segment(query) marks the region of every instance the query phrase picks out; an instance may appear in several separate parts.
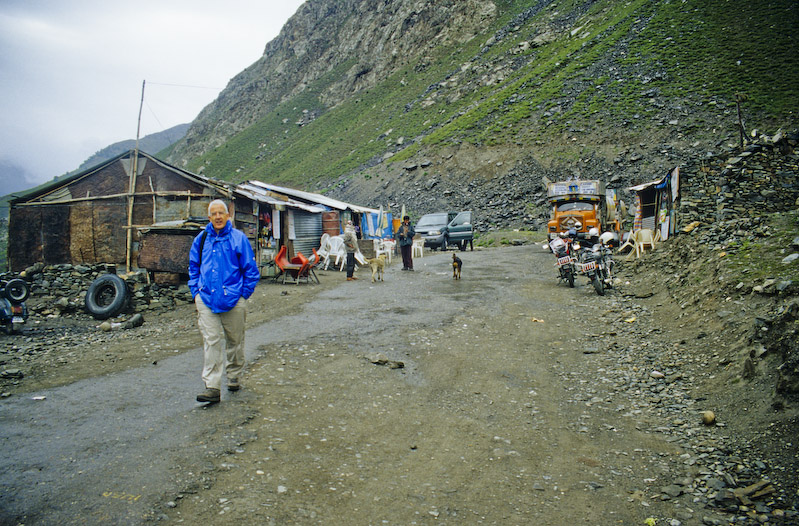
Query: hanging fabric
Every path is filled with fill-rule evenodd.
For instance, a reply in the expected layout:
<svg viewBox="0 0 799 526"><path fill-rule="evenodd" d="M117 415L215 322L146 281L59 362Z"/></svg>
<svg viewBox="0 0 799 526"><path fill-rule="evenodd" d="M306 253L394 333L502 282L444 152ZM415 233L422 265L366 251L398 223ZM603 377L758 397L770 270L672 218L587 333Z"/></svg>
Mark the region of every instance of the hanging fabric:
<svg viewBox="0 0 799 526"><path fill-rule="evenodd" d="M288 224L288 236L290 240L296 240L295 225L294 214L294 210L288 210L288 214L287 218Z"/></svg>
<svg viewBox="0 0 799 526"><path fill-rule="evenodd" d="M273 224L272 228L273 232L273 236L276 240L281 238L281 221L282 213L278 210L274 210L273 217L272 216Z"/></svg>

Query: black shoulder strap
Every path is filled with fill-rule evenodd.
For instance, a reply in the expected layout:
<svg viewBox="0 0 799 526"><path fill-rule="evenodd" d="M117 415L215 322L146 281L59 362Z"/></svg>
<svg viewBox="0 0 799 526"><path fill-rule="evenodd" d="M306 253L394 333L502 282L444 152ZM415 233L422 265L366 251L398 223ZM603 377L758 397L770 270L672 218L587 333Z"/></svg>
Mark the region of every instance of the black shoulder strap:
<svg viewBox="0 0 799 526"><path fill-rule="evenodd" d="M199 249L198 268L201 267L203 254L203 249L206 238L208 234L208 230L204 230L200 241Z"/></svg>

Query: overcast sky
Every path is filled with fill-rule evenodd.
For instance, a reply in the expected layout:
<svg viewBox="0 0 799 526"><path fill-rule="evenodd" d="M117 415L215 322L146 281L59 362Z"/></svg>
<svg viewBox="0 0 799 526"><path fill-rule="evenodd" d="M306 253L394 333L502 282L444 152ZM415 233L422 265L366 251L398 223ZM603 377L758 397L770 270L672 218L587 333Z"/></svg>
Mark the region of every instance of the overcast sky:
<svg viewBox="0 0 799 526"><path fill-rule="evenodd" d="M136 137L142 82L146 81L140 133L141 137L193 120L202 109L214 99L231 78L259 59L267 42L271 41L304 0L0 0L0 196L31 187L74 169L95 152L113 143ZM23 170L22 176L7 176L9 163Z"/></svg>

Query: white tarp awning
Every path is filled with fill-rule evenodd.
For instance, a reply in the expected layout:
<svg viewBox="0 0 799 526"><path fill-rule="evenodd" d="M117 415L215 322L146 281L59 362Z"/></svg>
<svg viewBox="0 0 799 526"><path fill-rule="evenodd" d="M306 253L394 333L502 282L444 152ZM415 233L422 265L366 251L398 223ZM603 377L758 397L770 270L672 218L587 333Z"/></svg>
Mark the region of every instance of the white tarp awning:
<svg viewBox="0 0 799 526"><path fill-rule="evenodd" d="M307 202L314 203L325 206L332 209L343 210L350 210L360 213L378 213L377 209L368 208L348 203L318 194L265 183L253 180L242 184L255 186L269 191L303 200Z"/></svg>
<svg viewBox="0 0 799 526"><path fill-rule="evenodd" d="M269 204L271 206L279 208L291 208L304 210L313 213L320 213L324 211L322 207L311 205L290 199L278 199L268 194L268 190L258 185L254 185L253 182L245 182L236 186L236 191L257 202Z"/></svg>

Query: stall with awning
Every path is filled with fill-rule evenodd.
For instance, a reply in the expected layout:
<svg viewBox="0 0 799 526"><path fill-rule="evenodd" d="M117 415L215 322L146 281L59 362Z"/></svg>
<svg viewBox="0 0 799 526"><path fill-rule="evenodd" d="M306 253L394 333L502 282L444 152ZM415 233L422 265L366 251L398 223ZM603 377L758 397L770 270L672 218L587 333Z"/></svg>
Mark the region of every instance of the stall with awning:
<svg viewBox="0 0 799 526"><path fill-rule="evenodd" d="M340 234L346 221L350 220L357 226L359 237L366 239L370 238L383 237L387 234L390 238L391 233L386 229L379 229L381 216L378 209L361 206L345 202L323 195L257 181L249 181L245 184L254 186L275 196L281 196L310 205L322 208L322 232L332 236ZM388 230L392 222L390 213L386 212L388 219Z"/></svg>
<svg viewBox="0 0 799 526"><path fill-rule="evenodd" d="M635 194L635 216L633 230L647 229L660 233L660 238L664 240L668 239L669 235L675 232L677 220L675 203L679 197L679 167L676 167L662 178L627 188Z"/></svg>
<svg viewBox="0 0 799 526"><path fill-rule="evenodd" d="M322 213L326 210L322 206L305 203L268 189L265 184L258 181L249 181L236 186L237 191L253 200L258 206L257 214L259 226L257 244L258 250L257 259L262 268L272 261L280 246L286 246L288 257L293 257L300 252L307 257L311 256L314 249L319 247L319 241L323 232L322 223Z"/></svg>

